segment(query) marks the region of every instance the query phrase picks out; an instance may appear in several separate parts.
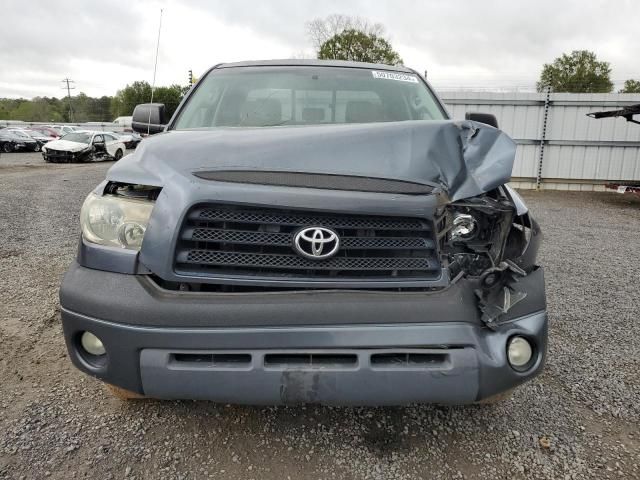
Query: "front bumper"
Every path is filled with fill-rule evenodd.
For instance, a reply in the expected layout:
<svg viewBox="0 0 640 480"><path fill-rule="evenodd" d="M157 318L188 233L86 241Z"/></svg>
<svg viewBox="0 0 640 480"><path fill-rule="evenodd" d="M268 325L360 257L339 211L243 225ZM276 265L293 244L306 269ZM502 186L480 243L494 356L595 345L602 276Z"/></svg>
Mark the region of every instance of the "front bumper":
<svg viewBox="0 0 640 480"><path fill-rule="evenodd" d="M61 287L62 321L70 357L78 368L111 384L152 397L202 399L239 404L277 404L310 403L364 405L393 405L430 402L460 404L481 400L517 386L539 373L543 367L547 340L547 318L544 302L544 280L540 268L523 279L520 285L529 295L511 311L508 320L494 331L485 327L478 317L472 285L462 281L441 292L417 293L338 291L235 294L203 294L168 292L155 287L144 275L126 275L89 269L73 264ZM506 357L506 341L515 334L527 337L534 345L537 359L526 373L517 372L509 366ZM102 339L107 351L107 362L98 366L80 352L79 339L82 331L90 331Z"/></svg>
<svg viewBox="0 0 640 480"><path fill-rule="evenodd" d="M77 152L58 150L47 148L45 146L45 150L42 151L43 158L46 162L57 163L64 163L85 162L90 158L91 150L88 149Z"/></svg>

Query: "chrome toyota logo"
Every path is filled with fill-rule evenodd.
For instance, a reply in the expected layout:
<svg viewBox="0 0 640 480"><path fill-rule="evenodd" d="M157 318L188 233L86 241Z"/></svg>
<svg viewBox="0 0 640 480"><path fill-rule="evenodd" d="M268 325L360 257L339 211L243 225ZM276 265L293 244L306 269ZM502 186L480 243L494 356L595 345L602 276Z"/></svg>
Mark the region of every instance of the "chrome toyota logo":
<svg viewBox="0 0 640 480"><path fill-rule="evenodd" d="M339 250L340 241L337 233L330 229L322 227L308 227L297 232L294 237L293 242L295 250L301 255L310 259L321 260L329 258L335 254Z"/></svg>

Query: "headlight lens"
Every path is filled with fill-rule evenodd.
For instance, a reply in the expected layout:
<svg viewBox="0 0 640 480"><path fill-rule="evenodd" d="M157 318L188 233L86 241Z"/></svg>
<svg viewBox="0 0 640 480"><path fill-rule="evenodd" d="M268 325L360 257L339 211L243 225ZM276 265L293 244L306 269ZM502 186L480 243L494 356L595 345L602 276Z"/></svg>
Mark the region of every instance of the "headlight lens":
<svg viewBox="0 0 640 480"><path fill-rule="evenodd" d="M146 200L124 198L106 195L102 196L91 193L84 202L81 212L81 224L83 236L87 241L103 245L136 250L140 249L154 203Z"/></svg>
<svg viewBox="0 0 640 480"><path fill-rule="evenodd" d="M452 240L462 239L471 237L475 232L477 224L476 220L472 215L461 213L456 213L453 218L453 226L451 230L450 235Z"/></svg>

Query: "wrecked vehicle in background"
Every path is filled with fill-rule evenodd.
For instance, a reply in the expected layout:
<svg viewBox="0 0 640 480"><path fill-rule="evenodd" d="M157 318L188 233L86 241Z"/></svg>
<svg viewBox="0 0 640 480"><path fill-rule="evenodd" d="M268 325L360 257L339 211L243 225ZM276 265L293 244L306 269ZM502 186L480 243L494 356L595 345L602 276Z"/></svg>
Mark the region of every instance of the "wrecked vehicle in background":
<svg viewBox="0 0 640 480"><path fill-rule="evenodd" d="M49 142L53 140L54 138L42 132L42 131L31 128L8 128L7 131L14 133L19 136L25 139L29 139L37 141L36 145L32 145L33 151L40 151L40 147Z"/></svg>
<svg viewBox="0 0 640 480"><path fill-rule="evenodd" d="M107 177L87 198L80 213L82 232L77 259L65 276L60 293L63 327L70 358L79 369L108 383L119 397L188 398L247 404L292 404L301 403L387 405L427 402L461 404L492 400L537 375L543 367L548 337L543 270L535 263L541 232L519 195L507 186L514 162L515 143L497 127L493 116L472 113L467 121L453 121L425 80L408 68L348 62L295 60L222 64L211 69L188 94L167 124L162 104L139 105L134 112L133 126L137 131L157 133L108 171Z"/></svg>
<svg viewBox="0 0 640 480"><path fill-rule="evenodd" d="M73 132L65 135L58 140L51 141L42 147L42 154L45 161L55 163L89 162L107 160L119 160L123 157L126 147L115 135L105 132Z"/></svg>
<svg viewBox="0 0 640 480"><path fill-rule="evenodd" d="M5 128L0 131L0 144L2 144L3 151L7 153L14 151L30 151L39 152L43 143L32 137L29 134L22 130L11 128Z"/></svg>

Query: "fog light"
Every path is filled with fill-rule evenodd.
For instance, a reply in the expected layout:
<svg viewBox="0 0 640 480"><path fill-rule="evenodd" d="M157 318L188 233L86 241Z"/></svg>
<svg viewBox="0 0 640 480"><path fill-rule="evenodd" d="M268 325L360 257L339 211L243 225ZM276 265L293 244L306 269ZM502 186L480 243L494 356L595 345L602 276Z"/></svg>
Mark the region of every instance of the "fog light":
<svg viewBox="0 0 640 480"><path fill-rule="evenodd" d="M532 358L533 352L531 344L524 337L516 336L509 341L507 349L509 363L516 369L521 369L529 364Z"/></svg>
<svg viewBox="0 0 640 480"><path fill-rule="evenodd" d="M81 337L81 344L85 351L90 354L95 356L99 356L104 355L106 351L102 342L97 336L89 332L85 331Z"/></svg>

